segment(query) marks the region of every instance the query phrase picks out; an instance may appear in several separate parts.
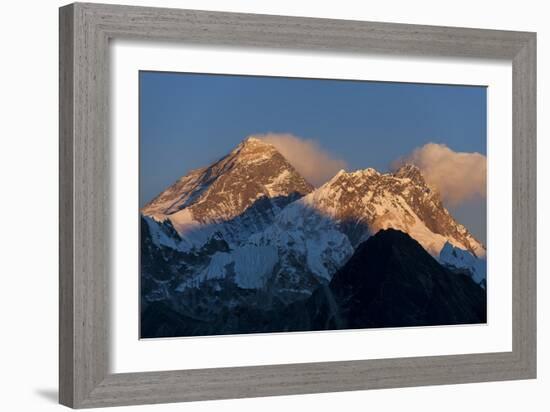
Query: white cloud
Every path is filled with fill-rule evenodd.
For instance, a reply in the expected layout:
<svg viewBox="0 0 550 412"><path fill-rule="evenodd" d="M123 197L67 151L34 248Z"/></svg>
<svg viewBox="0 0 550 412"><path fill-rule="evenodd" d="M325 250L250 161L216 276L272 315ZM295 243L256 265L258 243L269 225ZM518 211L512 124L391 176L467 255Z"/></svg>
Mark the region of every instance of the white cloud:
<svg viewBox="0 0 550 412"><path fill-rule="evenodd" d="M473 199L486 197L486 157L479 153L456 152L443 144L429 143L416 149L408 155L394 162L392 167L396 168L406 163L414 164L421 170L427 183L439 190L443 199L450 205L454 206Z"/></svg>
<svg viewBox="0 0 550 412"><path fill-rule="evenodd" d="M347 167L346 162L340 159L335 158L321 147L315 140L306 139L289 134L281 134L269 133L271 134L254 135L273 145L306 180L318 187L334 176L338 171Z"/></svg>

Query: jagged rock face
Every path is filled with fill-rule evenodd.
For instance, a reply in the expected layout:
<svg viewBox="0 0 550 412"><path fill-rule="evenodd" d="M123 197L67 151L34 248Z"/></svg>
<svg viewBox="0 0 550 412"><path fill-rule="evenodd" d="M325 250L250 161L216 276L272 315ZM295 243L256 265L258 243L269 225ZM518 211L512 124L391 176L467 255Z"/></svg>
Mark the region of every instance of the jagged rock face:
<svg viewBox="0 0 550 412"><path fill-rule="evenodd" d="M450 272L433 258L414 240L405 233L389 229L381 231L361 244L346 264L337 271L329 284L318 285L310 297L287 304L277 299L265 291L242 291L229 282L224 288L214 288L207 284L205 290L190 290L178 308L171 307L162 301L149 302L145 307L141 321L142 337L177 336L193 336L217 334L299 331L463 324L486 323L486 292L468 276ZM231 305L219 304L230 297Z"/></svg>
<svg viewBox="0 0 550 412"><path fill-rule="evenodd" d="M230 282L240 289L270 289L272 294L292 299L298 296L309 295L319 282L315 274L307 270L304 253L285 253L285 246L274 242L251 242L250 238L255 234L261 233L273 224L275 218L285 206L313 190L312 186L303 178L273 146L255 138L248 138L229 154L209 167L194 171L182 178L143 208L144 221L147 225L147 233L142 232L142 236L147 236L160 248L176 249L180 258L179 266L172 262L173 274L170 280L171 300L180 301L195 293L191 289L212 287L217 288ZM155 299L160 293L156 288L151 296ZM300 240L305 251L303 236ZM166 283L162 290L166 296ZM144 251L150 253L150 248Z"/></svg>
<svg viewBox="0 0 550 412"><path fill-rule="evenodd" d="M143 337L295 330L335 329L350 322L335 324L334 312L336 305L331 290L334 275L351 259L355 258L360 245L383 229L398 229L408 234L462 278L464 272L475 278L486 265L476 257L485 255L485 249L444 208L436 191L429 187L416 167L405 166L394 173L381 174L371 168L350 173L340 172L320 188L314 189L273 146L255 138L249 138L222 159L208 167L192 171L162 193L143 209L141 236L141 292ZM450 274L448 269L436 270L430 259L432 272ZM310 311L326 317L314 318ZM462 252L462 259L454 259Z"/></svg>
<svg viewBox="0 0 550 412"><path fill-rule="evenodd" d="M184 176L154 199L142 209L142 214L159 218L169 217L180 233L183 228L178 225L182 217L204 224L218 223L234 219L262 198L275 199L282 207L287 199L293 200L312 191L313 187L303 178L273 146L256 138L248 138L229 154L209 167L195 170ZM185 210L185 214L177 215Z"/></svg>
<svg viewBox="0 0 550 412"><path fill-rule="evenodd" d="M439 193L433 188L426 183L419 169L415 166L409 165L405 165L393 175L397 178L404 179L406 185L406 179L409 179L412 186L410 190L403 190L403 196L416 214L433 233L439 234L449 239L450 243L463 249L468 250L478 257L484 257L486 253L485 246L480 242L461 224L457 222L443 205ZM394 190L394 193L398 193L400 189L397 185Z"/></svg>
<svg viewBox="0 0 550 412"><path fill-rule="evenodd" d="M366 238L382 229L392 228L401 230L409 234L434 256L438 256L444 244L448 242L462 249L470 251L478 257L486 255L484 246L471 235L464 226L458 223L444 207L437 192L427 185L417 167L406 165L394 173L382 174L371 168L350 173L341 171L332 179L320 188L298 201L334 219L348 236L355 246Z"/></svg>

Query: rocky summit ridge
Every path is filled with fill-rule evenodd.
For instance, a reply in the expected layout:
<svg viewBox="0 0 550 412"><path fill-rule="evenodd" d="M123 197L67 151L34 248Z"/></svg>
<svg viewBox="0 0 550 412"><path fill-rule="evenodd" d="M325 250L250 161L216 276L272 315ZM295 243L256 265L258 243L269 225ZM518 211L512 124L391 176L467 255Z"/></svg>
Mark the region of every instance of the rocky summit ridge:
<svg viewBox="0 0 550 412"><path fill-rule="evenodd" d="M187 173L142 208L141 246L142 250L142 307L162 302L175 312L196 318L201 311L210 312L214 304L226 308L241 304L263 308L289 304L311 296L318 288L329 283L336 272L345 265L360 245L381 230L394 229L406 233L443 265L462 275L467 274L478 284L485 287L485 248L464 226L457 222L444 206L438 192L425 181L417 166L406 165L391 173L381 173L371 168L349 172L342 170L320 187L314 189L274 146L258 138L247 138L227 155L210 165ZM204 306L190 306L186 303L199 297L205 301Z"/></svg>

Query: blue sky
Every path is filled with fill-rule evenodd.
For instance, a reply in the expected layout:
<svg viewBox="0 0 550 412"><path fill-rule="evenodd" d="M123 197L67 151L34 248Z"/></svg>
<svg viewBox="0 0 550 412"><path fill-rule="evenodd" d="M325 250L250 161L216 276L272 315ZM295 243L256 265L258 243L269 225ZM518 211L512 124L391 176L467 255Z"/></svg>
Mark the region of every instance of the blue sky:
<svg viewBox="0 0 550 412"><path fill-rule="evenodd" d="M140 72L140 207L189 170L209 164L227 153L249 134L288 133L317 141L322 148L336 158L344 160L350 170L372 167L380 171L388 171L393 161L430 142L444 144L456 152L476 152L486 155L486 87L330 80L324 80L153 72ZM466 225L480 240L485 241L485 200L476 199L454 207L449 207L458 220Z"/></svg>

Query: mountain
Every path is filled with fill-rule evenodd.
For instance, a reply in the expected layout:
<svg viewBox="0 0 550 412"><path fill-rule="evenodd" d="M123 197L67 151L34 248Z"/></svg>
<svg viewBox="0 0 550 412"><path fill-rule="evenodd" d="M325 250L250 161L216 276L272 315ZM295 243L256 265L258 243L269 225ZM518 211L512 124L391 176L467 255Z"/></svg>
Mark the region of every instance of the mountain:
<svg viewBox="0 0 550 412"><path fill-rule="evenodd" d="M142 260L158 264L142 265L143 296L146 301L166 300L175 302L181 300L190 292L185 289L203 287L209 284L219 286L229 282L241 289L257 289L265 287L274 269L280 262L278 250L270 245L252 245L248 243L250 237L272 225L276 216L290 203L314 189L273 146L257 138L247 138L226 156L209 166L188 173L146 205L142 210ZM299 282L309 293L318 284L313 275L300 274ZM283 281L274 283L271 287L278 294L286 293ZM297 292L296 283L287 288L291 296ZM164 274L160 279L157 270Z"/></svg>
<svg viewBox="0 0 550 412"><path fill-rule="evenodd" d="M227 155L210 166L192 171L164 191L141 210L141 307L147 333L155 333L154 319L180 319L178 329L183 334L209 333L216 324L219 331L254 330L251 319L267 322L265 327L276 327L262 317L269 312L274 319L284 314L280 321L293 316L288 310L298 304L302 318L292 320L294 327L312 322L303 304L309 300L329 296L335 276L358 252L360 247L386 229L395 229L406 233L438 260L439 273L452 274L461 279L466 275L485 288L485 249L444 207L437 192L425 182L418 168L407 165L393 173L380 173L373 169L350 172L341 171L321 187L314 189L273 146L257 138L247 138ZM233 313L242 313L241 319L234 319Z"/></svg>
<svg viewBox="0 0 550 412"><path fill-rule="evenodd" d="M297 200L286 207L275 217L273 223L264 229L250 236L247 241L231 250L215 254L211 263L203 273L222 278L226 278L235 272L234 279L242 288L268 288L280 298L289 301L309 295L319 285L330 281L332 274L347 261L353 252L353 247L349 239L331 218L323 215L313 208L304 207L301 201ZM192 285L186 282L179 286L180 291Z"/></svg>
<svg viewBox="0 0 550 412"><path fill-rule="evenodd" d="M441 250L438 258L439 262L454 272L464 273L468 275L477 283L486 288L486 260L483 258L476 258L471 252L455 247L448 242L447 242Z"/></svg>
<svg viewBox="0 0 550 412"><path fill-rule="evenodd" d="M196 287L206 279L227 277L236 268L236 281L243 288L263 288L269 283L279 292L288 292L292 295L309 294L318 284L330 281L332 275L352 254L357 245L381 229L392 228L406 231L434 256L438 256L446 243L456 245L457 250L469 251L473 255L470 263L480 268L485 264L473 254L484 255L486 249L462 225L458 224L443 206L438 193L429 187L416 167L408 165L393 173L381 174L371 168L350 173L341 171L326 184L303 197L289 204L274 217L271 224L252 234L244 241L230 250L215 254L210 264L194 279L187 280L178 286L182 290L188 287Z"/></svg>
<svg viewBox="0 0 550 412"><path fill-rule="evenodd" d="M276 214L289 203L310 192L314 189L273 146L259 139L250 137L237 146L232 152L210 166L189 172L147 204L141 211L143 215L151 217L158 221L169 220L180 237L179 248L183 250L190 250L196 247L200 247L217 232L221 233L225 241L237 243L250 234L259 231L268 225Z"/></svg>
<svg viewBox="0 0 550 412"><path fill-rule="evenodd" d="M423 249L421 245L405 233L391 229L380 231L358 247L354 254L344 266L335 273L328 287L319 289L309 300L307 305L312 316L312 326L316 329L327 328L336 329L418 326L481 323L486 323L486 292L468 276L454 273L445 268Z"/></svg>
<svg viewBox="0 0 550 412"><path fill-rule="evenodd" d="M229 285L229 290L218 289L214 306L204 306L197 288L187 298L191 303L183 312L175 310L162 301L154 302L147 305L143 313L141 325L143 337L176 336L195 336L217 334L299 331L464 324L486 323L486 291L475 283L469 276L453 273L440 264L413 239L401 231L389 229L382 230L359 245L351 258L334 275L328 284L318 285L311 296L288 304L275 300L269 305L250 304L267 297L266 293L249 291L245 297ZM229 307L219 304L225 293L233 296L233 305ZM192 305L199 305L200 310L192 312L187 309Z"/></svg>
<svg viewBox="0 0 550 412"><path fill-rule="evenodd" d="M405 165L394 173L382 174L371 168L348 173L342 170L327 183L299 201L304 205L314 209L336 222L343 232L347 235L354 246L380 230L390 228L402 230L418 241L429 252L434 256L438 256L440 251L447 242L461 249L470 251L476 257L485 256L485 247L471 235L465 227L457 222L442 204L439 194L425 182L419 169L412 165Z"/></svg>
<svg viewBox="0 0 550 412"><path fill-rule="evenodd" d="M239 247L215 256L213 271L223 278L235 267L242 267L244 272L257 275L255 284L248 281L245 287L261 288L269 283L279 292L291 292L291 299L303 294L309 294L316 285L330 281L334 272L342 266L353 253L356 246L382 229L391 228L404 231L419 242L432 256L443 259L449 265L453 264L463 272L472 273L476 278L480 276L486 265L484 259L485 249L463 226L456 222L443 205L437 192L428 186L417 167L408 165L393 173L381 174L371 168L350 173L341 171L326 184L285 207L264 230L253 234ZM450 261L446 253L440 254L445 244L456 249L455 254L462 253L463 259ZM266 256L262 259L253 260L254 256ZM188 287L189 282L180 287Z"/></svg>

